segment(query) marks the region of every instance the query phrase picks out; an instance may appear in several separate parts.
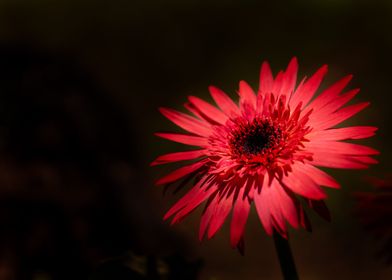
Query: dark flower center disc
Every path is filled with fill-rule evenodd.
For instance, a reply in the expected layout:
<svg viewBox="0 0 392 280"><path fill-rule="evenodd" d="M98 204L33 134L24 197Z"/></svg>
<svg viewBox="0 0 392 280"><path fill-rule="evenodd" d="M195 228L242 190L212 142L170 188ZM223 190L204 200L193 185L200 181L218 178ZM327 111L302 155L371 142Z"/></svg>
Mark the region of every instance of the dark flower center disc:
<svg viewBox="0 0 392 280"><path fill-rule="evenodd" d="M262 131L255 131L255 133L249 135L244 139L243 146L243 152L248 154L252 154L255 155L260 153L263 149L267 148L270 141L268 135Z"/></svg>
<svg viewBox="0 0 392 280"><path fill-rule="evenodd" d="M235 131L233 131L229 140L229 144L234 155L241 157L251 157L263 154L266 151L270 148L274 147L278 143L281 138L281 130L273 125L270 121L261 118L257 118L252 122L240 123Z"/></svg>

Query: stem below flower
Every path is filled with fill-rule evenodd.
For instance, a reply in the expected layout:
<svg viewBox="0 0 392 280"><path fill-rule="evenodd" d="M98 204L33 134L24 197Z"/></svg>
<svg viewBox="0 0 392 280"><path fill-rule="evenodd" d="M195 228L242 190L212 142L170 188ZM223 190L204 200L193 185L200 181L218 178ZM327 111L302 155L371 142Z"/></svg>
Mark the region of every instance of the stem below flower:
<svg viewBox="0 0 392 280"><path fill-rule="evenodd" d="M284 280L297 280L299 279L294 261L291 250L288 240L282 237L279 233L275 232L274 232L273 236L276 250L279 259L280 265Z"/></svg>

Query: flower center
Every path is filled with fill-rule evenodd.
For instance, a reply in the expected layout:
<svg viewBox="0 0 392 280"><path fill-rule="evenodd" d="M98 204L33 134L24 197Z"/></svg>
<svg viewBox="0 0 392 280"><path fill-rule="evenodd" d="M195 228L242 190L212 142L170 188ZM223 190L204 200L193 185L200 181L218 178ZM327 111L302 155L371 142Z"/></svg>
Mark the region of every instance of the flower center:
<svg viewBox="0 0 392 280"><path fill-rule="evenodd" d="M282 138L282 132L280 128L275 125L269 120L262 118L256 118L251 122L239 122L237 127L231 134L229 138L229 145L231 149L233 156L237 157L250 159L259 156L261 156L277 146Z"/></svg>
<svg viewBox="0 0 392 280"><path fill-rule="evenodd" d="M270 136L263 132L265 131L255 131L254 133L247 136L244 140L243 147L243 152L255 155L261 152L264 148L268 147L269 141L270 143L269 137Z"/></svg>

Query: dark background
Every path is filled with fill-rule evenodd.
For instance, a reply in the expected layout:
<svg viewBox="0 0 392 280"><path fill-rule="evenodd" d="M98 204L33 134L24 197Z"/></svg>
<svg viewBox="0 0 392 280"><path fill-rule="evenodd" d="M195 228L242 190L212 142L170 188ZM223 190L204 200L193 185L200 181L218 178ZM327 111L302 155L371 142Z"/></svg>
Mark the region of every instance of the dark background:
<svg viewBox="0 0 392 280"><path fill-rule="evenodd" d="M234 95L238 81L244 79L257 86L260 63L265 59L271 62L274 73L283 68L294 54L299 59L301 76L310 74L326 62L330 70L324 86L349 73L355 74L351 86L362 88L357 101L369 100L373 106L345 124L377 125L380 129L376 138L362 142L381 150L380 164L364 171L330 171L343 185L342 191L329 190L330 198L327 202L333 216L332 224L310 214L314 230L311 234L301 230L291 232L291 242L301 279L387 279L392 277L392 270L376 255L382 245L366 233L354 214L356 206L352 192L372 189L363 179L369 176L383 177L391 171L391 128L392 2L355 0L293 1L177 1L0 0L0 279L156 279L160 274L163 279L280 279L280 272L272 240L263 231L255 212L251 213L247 226L245 257L229 247L228 225L212 240L200 244L197 239L199 210L183 223L174 227L162 222L162 214L182 194L162 196L162 189L153 186L153 181L173 167L149 168L149 162L162 153L183 149L181 145L154 138L154 131L176 129L158 113L157 106L181 107L189 93L209 99L207 89L211 83Z"/></svg>

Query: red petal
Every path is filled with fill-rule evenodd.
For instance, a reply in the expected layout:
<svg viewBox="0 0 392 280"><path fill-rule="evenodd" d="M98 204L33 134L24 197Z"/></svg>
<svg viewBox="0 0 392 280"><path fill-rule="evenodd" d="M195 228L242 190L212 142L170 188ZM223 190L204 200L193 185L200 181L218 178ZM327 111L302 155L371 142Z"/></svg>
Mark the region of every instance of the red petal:
<svg viewBox="0 0 392 280"><path fill-rule="evenodd" d="M310 164L306 164L298 163L298 169L302 171L303 173L310 174L311 179L317 184L328 187L335 188L340 188L340 186L333 177L332 177L323 171L317 168Z"/></svg>
<svg viewBox="0 0 392 280"><path fill-rule="evenodd" d="M172 153L160 156L156 159L150 164L152 166L174 162L186 160L189 160L205 156L205 150L192 150L194 151L189 151Z"/></svg>
<svg viewBox="0 0 392 280"><path fill-rule="evenodd" d="M166 139L176 142L188 145L195 146L205 147L208 146L208 142L207 138L183 134L169 133L155 133L156 136Z"/></svg>
<svg viewBox="0 0 392 280"><path fill-rule="evenodd" d="M266 197L266 190L268 187L268 176L267 173L264 177L264 181L262 186L261 187L261 192L255 191L254 194L254 200L257 212L261 222L264 228L268 235L272 235L273 231L272 225L272 221L270 213L270 207L268 199L268 197Z"/></svg>
<svg viewBox="0 0 392 280"><path fill-rule="evenodd" d="M226 219L232 208L233 202L233 194L230 194L230 195L222 197L219 198L220 200L217 204L211 218L207 234L208 238L212 238L221 227ZM214 198L218 199L218 197Z"/></svg>
<svg viewBox="0 0 392 280"><path fill-rule="evenodd" d="M280 184L274 178L271 185L267 187L265 187L266 189L266 198L268 198L270 207L270 212L276 229L282 236L286 237L287 235L286 221L285 220L282 211L283 206L282 203L281 198L276 190L276 188L280 188Z"/></svg>
<svg viewBox="0 0 392 280"><path fill-rule="evenodd" d="M282 87L284 76L284 72L282 71L280 71L277 75L274 81L273 87L272 89L272 93L275 94L280 92L280 90Z"/></svg>
<svg viewBox="0 0 392 280"><path fill-rule="evenodd" d="M301 101L304 107L305 107L315 94L328 70L328 69L327 65L324 65L303 84L303 86L299 87L293 95L289 103L291 108L295 108Z"/></svg>
<svg viewBox="0 0 392 280"><path fill-rule="evenodd" d="M359 156L364 155L376 155L380 153L376 150L366 146L355 144L343 142L335 141L311 141L306 144L308 151L314 152L312 153L316 154L319 152L335 154L348 155L355 155Z"/></svg>
<svg viewBox="0 0 392 280"><path fill-rule="evenodd" d="M355 157L355 160L358 162L368 164L377 164L378 162L378 161L370 157L366 156L361 156L359 157Z"/></svg>
<svg viewBox="0 0 392 280"><path fill-rule="evenodd" d="M269 65L268 62L263 62L261 67L260 76L260 84L259 89L260 93L269 93L272 91L273 83L273 76Z"/></svg>
<svg viewBox="0 0 392 280"><path fill-rule="evenodd" d="M205 193L208 188L208 184L207 177L205 176L193 186L193 188L189 191L179 200L174 204L164 216L164 220L168 219L171 216L176 213L187 205L195 196L199 195L199 193Z"/></svg>
<svg viewBox="0 0 392 280"><path fill-rule="evenodd" d="M370 137L374 135L378 127L366 126L352 126L354 127L349 127L333 129L317 131L309 133L307 136L308 139L321 139L327 141L334 140L359 139L366 138Z"/></svg>
<svg viewBox="0 0 392 280"><path fill-rule="evenodd" d="M185 130L189 132L197 134L201 136L206 136L210 135L211 131L211 128L205 123L195 118L180 112L171 109L161 108L160 107L160 112L166 117L174 123Z"/></svg>
<svg viewBox="0 0 392 280"><path fill-rule="evenodd" d="M368 167L368 164L360 161L361 157L357 157L332 153L321 152L317 152L317 154L314 154L312 164L318 166L328 167L333 168L358 169L364 169Z"/></svg>
<svg viewBox="0 0 392 280"><path fill-rule="evenodd" d="M174 171L160 179L156 182L156 185L161 185L173 182L199 169L205 165L206 161L202 159L202 161L191 164L178 169Z"/></svg>
<svg viewBox="0 0 392 280"><path fill-rule="evenodd" d="M217 191L217 186L218 185L214 184L210 186L206 186L204 191L199 192L190 199L184 207L180 210L178 212L174 217L171 223L172 224L179 222L194 210L202 203L206 200L216 191Z"/></svg>
<svg viewBox="0 0 392 280"><path fill-rule="evenodd" d="M225 124L226 121L228 117L219 110L210 104L201 99L198 98L190 95L189 100L198 110L209 118L215 121L220 124Z"/></svg>
<svg viewBox="0 0 392 280"><path fill-rule="evenodd" d="M316 111L321 108L332 100L335 99L346 86L352 78L352 75L348 75L337 82L322 92L308 107L314 111Z"/></svg>
<svg viewBox="0 0 392 280"><path fill-rule="evenodd" d="M256 104L256 96L253 90L249 85L249 84L244 81L240 81L239 87L239 91L238 93L240 97L240 106L242 106L245 104L249 104L254 111Z"/></svg>
<svg viewBox="0 0 392 280"><path fill-rule="evenodd" d="M227 116L231 116L233 114L238 114L239 110L237 106L230 97L221 90L213 86L210 86L209 89L211 95L216 103L220 108Z"/></svg>
<svg viewBox="0 0 392 280"><path fill-rule="evenodd" d="M186 103L185 102L184 107L195 116L200 119L204 119L209 122L213 121L212 120L205 117L205 119L203 116L200 111L196 109L194 105L190 103Z"/></svg>
<svg viewBox="0 0 392 280"><path fill-rule="evenodd" d="M344 121L352 116L356 114L365 108L371 103L368 102L365 102L357 104L349 106L348 106L330 115L325 115L325 116L314 121L310 118L310 123L312 127L316 130L323 130L334 126Z"/></svg>
<svg viewBox="0 0 392 280"><path fill-rule="evenodd" d="M295 163L292 167L292 172L288 174L288 176L283 177L283 183L290 189L294 192L307 198L318 200L326 198L326 195L322 188L314 182L311 178L312 174L306 174L301 171Z"/></svg>
<svg viewBox="0 0 392 280"><path fill-rule="evenodd" d="M359 89L354 89L342 95L337 97L323 107L313 112L310 116L311 119L315 119L316 120L332 113L333 113L344 105L354 97L359 91Z"/></svg>
<svg viewBox="0 0 392 280"><path fill-rule="evenodd" d="M297 78L298 66L298 62L296 57L295 57L293 58L292 58L284 74L284 78L282 84L279 95L284 95L289 98L294 90Z"/></svg>
<svg viewBox="0 0 392 280"><path fill-rule="evenodd" d="M215 210L217 203L217 199L214 199L212 196L209 201L208 200L207 205L202 215L200 225L199 234L199 238L200 242L202 240L207 229L212 216L215 211Z"/></svg>
<svg viewBox="0 0 392 280"><path fill-rule="evenodd" d="M299 224L298 216L298 212L295 206L295 201L294 203L295 198L289 195L285 189L277 182L278 183L274 186L277 186L275 192L279 197L280 204L281 210L286 220L295 228L297 228Z"/></svg>
<svg viewBox="0 0 392 280"><path fill-rule="evenodd" d="M241 239L244 233L245 227L249 212L250 208L250 204L249 200L247 196L244 197L244 191L245 187L242 187L240 190L233 209L233 214L231 222L230 237L231 247L235 248Z"/></svg>

